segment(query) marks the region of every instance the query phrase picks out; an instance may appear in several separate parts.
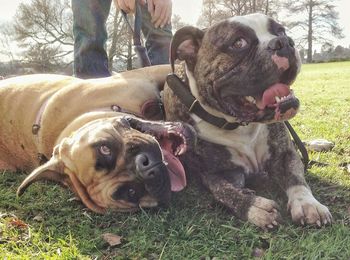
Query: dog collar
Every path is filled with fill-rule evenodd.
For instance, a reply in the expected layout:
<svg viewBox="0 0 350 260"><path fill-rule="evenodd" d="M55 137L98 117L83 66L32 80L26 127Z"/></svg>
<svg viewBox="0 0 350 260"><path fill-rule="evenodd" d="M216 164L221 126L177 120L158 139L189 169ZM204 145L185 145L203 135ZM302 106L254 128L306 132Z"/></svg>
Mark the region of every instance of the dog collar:
<svg viewBox="0 0 350 260"><path fill-rule="evenodd" d="M35 122L32 126L32 133L33 135L37 135L41 127L41 121L43 113L47 105L48 100L46 100L42 105L39 110L36 117ZM106 107L99 109L93 111L105 111L122 112L127 112L119 106L114 104L109 107Z"/></svg>
<svg viewBox="0 0 350 260"><path fill-rule="evenodd" d="M227 130L233 130L239 127L241 125L236 122L232 123L223 118L217 117L213 115L208 112L202 107L200 103L192 94L189 90L189 87L174 73L172 73L167 76L166 80L168 85L172 90L177 97L179 97L182 102L188 109L192 113L196 115L205 121L219 128Z"/></svg>

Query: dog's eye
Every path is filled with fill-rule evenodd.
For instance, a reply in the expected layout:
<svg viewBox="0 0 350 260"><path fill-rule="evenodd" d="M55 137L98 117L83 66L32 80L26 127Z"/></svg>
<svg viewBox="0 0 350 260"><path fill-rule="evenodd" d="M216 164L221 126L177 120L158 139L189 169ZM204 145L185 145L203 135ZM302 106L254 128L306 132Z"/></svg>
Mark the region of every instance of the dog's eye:
<svg viewBox="0 0 350 260"><path fill-rule="evenodd" d="M136 196L136 190L132 188L129 188L128 191L128 195L127 193L129 201L133 200Z"/></svg>
<svg viewBox="0 0 350 260"><path fill-rule="evenodd" d="M247 46L248 43L247 42L244 38L239 38L233 43L233 47L236 49L241 49Z"/></svg>
<svg viewBox="0 0 350 260"><path fill-rule="evenodd" d="M143 196L144 192L144 188L142 184L128 183L119 188L112 196L112 198L116 200L125 200L134 203L138 203L141 197Z"/></svg>
<svg viewBox="0 0 350 260"><path fill-rule="evenodd" d="M106 145L101 145L99 148L99 152L103 155L111 155L111 151L110 147L109 147Z"/></svg>

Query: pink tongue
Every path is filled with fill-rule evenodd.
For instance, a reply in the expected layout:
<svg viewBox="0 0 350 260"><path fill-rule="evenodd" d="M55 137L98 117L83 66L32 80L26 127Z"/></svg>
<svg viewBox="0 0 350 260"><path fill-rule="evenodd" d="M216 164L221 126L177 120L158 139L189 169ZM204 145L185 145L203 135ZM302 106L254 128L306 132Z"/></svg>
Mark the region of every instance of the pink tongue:
<svg viewBox="0 0 350 260"><path fill-rule="evenodd" d="M264 109L266 106L275 104L276 103L275 96L281 97L286 96L287 96L290 94L290 90L288 86L285 84L280 83L276 83L265 90L263 94L262 99L258 100L257 100L256 104L259 109Z"/></svg>
<svg viewBox="0 0 350 260"><path fill-rule="evenodd" d="M165 160L167 163L167 167L170 179L171 185L171 190L175 192L180 191L186 186L186 178L185 171L181 163L178 158L171 153L164 149L162 151L164 155Z"/></svg>

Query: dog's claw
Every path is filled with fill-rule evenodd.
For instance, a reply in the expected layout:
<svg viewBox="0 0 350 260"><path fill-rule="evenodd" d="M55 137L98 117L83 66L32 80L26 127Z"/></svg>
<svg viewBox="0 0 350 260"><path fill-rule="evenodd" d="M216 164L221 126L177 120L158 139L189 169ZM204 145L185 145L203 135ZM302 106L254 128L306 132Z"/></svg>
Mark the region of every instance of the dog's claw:
<svg viewBox="0 0 350 260"><path fill-rule="evenodd" d="M289 208L292 216L292 220L297 223L300 222L303 226L306 224L311 225L315 225L319 227L323 225L330 224L331 222L331 215L327 207L318 202L314 197L309 195L310 196L299 197L290 201L289 203Z"/></svg>

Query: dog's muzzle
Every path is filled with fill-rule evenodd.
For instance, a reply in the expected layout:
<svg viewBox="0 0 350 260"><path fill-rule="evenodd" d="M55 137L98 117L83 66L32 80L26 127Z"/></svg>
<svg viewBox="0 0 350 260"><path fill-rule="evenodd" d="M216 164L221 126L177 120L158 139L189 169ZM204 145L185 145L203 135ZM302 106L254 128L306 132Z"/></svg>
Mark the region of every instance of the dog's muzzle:
<svg viewBox="0 0 350 260"><path fill-rule="evenodd" d="M136 173L138 178L144 182L146 191L152 196L156 198L159 202L161 206L166 206L169 204L171 193L171 185L167 167L166 166L163 161L158 158L160 157L155 155L150 152L140 152L135 158Z"/></svg>

